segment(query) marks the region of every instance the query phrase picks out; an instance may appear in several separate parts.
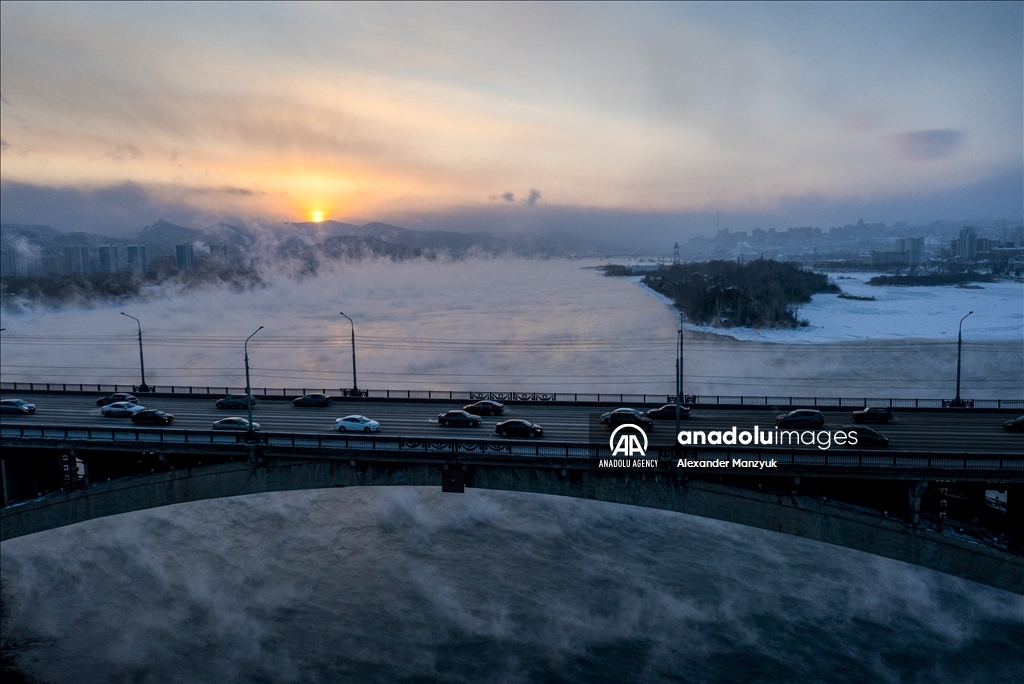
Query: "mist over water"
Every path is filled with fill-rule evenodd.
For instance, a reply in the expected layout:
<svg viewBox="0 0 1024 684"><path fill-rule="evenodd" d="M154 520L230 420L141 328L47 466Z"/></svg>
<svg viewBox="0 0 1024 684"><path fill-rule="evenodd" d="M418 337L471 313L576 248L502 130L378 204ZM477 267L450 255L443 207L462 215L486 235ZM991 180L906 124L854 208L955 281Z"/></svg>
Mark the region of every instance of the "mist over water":
<svg viewBox="0 0 1024 684"><path fill-rule="evenodd" d="M139 378L135 322L118 315L122 310L143 320L149 384L244 387L242 341L260 325L266 326L249 344L253 387L329 389L352 386L350 329L340 310L356 321L358 380L362 388L674 394L677 318L673 308L629 279L603 277L592 260L473 258L454 261L435 260L331 262L310 278L281 273L267 275L263 286L237 293L227 287L177 291L157 288L144 298L56 311L30 307L6 308L2 374L4 380L137 384ZM931 292L927 298L904 296L901 310L887 311L882 303L848 302L839 305L878 311L877 316L845 316L830 301L827 316L819 322L819 303L808 306L814 328L843 322L835 339L863 338L844 342L790 345L823 332L773 333L773 341L747 340L687 330L684 357L684 392L715 395L952 398L956 359L955 338L919 339L921 326L910 325L909 313L921 306L916 319L947 319L954 332L961 312L952 302L947 312L935 298L951 288L901 288ZM970 398L1018 398L1024 395L1024 337L988 323L984 333L973 337L970 322L964 331L963 396ZM1017 322L1024 299L1024 288L1007 282L1009 295L969 290L972 297L987 297L987 320ZM898 338L904 320L907 336Z"/></svg>
<svg viewBox="0 0 1024 684"><path fill-rule="evenodd" d="M466 495L446 495L433 488L352 488L271 494L187 504L96 520L3 543L4 586L11 609L9 636L40 639L21 655L21 667L50 682L383 682L406 681L503 682L553 681L576 682L1013 682L1024 662L1024 598L917 567L798 538L662 511L536 495L468 490Z"/></svg>

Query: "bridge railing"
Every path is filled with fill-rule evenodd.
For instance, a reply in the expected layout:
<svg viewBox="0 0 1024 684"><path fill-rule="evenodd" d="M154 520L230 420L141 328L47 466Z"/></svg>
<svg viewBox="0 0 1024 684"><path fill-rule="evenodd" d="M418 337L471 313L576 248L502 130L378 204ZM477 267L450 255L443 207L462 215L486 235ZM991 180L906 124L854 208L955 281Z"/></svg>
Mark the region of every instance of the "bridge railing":
<svg viewBox="0 0 1024 684"><path fill-rule="evenodd" d="M339 398L402 399L411 400L443 400L459 402L490 400L505 402L615 403L624 405L673 403L676 395L633 393L595 393L492 391L363 389L356 395L352 389L343 388L252 388L253 396L292 398L311 393L323 393ZM685 394L681 402L688 405L771 407L838 407L861 408L867 406L898 408L942 408L949 405L949 400L920 398L838 397L715 395ZM0 391L18 391L105 394L120 392L139 393L138 386L122 384L60 383L54 382L6 382L0 382ZM164 386L150 386L151 393L165 395L219 396L245 393L245 387L168 385ZM966 402L973 409L1024 409L1024 399L974 399Z"/></svg>
<svg viewBox="0 0 1024 684"><path fill-rule="evenodd" d="M259 432L255 435L258 445L299 449L355 451L407 452L421 454L497 455L575 459L609 458L608 449L596 444L494 439L422 438L339 433L335 434ZM977 454L965 455L928 452L892 452L844 450L712 448L686 449L670 446L653 447L660 461L673 461L680 458L699 462L726 460L732 467L732 459L747 461L777 461L779 465L835 467L860 467L902 469L916 468L1024 470L1024 454ZM179 430L175 429L0 425L0 438L7 440L38 440L64 443L77 441L96 444L137 445L147 447L161 444L198 446L225 445L246 445L248 436L245 432ZM771 474L771 470L759 470L763 474Z"/></svg>

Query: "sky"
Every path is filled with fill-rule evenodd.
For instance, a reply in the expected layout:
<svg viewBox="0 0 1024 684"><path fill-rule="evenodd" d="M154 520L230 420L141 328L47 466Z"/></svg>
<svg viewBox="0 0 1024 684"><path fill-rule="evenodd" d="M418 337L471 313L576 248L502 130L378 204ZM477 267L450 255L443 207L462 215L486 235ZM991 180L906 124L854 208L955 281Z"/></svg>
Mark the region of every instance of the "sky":
<svg viewBox="0 0 1024 684"><path fill-rule="evenodd" d="M220 221L253 224L332 219L356 223L383 221L420 229L602 233L629 231L640 238L712 232L717 218L731 229L876 222L988 219L1020 222L1024 210L1024 12L1022 3L572 4L0 3L1 220L126 236L161 218L196 228Z"/></svg>

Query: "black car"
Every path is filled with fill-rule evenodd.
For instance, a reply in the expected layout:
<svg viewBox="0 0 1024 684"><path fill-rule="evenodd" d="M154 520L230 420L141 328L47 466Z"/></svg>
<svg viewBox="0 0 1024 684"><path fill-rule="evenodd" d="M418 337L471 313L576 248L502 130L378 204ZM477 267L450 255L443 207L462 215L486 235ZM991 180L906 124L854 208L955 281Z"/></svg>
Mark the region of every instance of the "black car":
<svg viewBox="0 0 1024 684"><path fill-rule="evenodd" d="M629 408L619 408L601 415L601 422L611 427L615 427L625 424L630 424L639 426L646 429L653 429L653 420L640 410Z"/></svg>
<svg viewBox="0 0 1024 684"><path fill-rule="evenodd" d="M1011 432L1024 432L1024 414L1014 419L1003 422L1003 428Z"/></svg>
<svg viewBox="0 0 1024 684"><path fill-rule="evenodd" d="M35 405L20 399L5 399L0 401L0 413L14 413L24 415L34 413L36 409Z"/></svg>
<svg viewBox="0 0 1024 684"><path fill-rule="evenodd" d="M117 402L139 403L136 397L127 393L115 393L103 397L97 400L96 404L102 407Z"/></svg>
<svg viewBox="0 0 1024 684"><path fill-rule="evenodd" d="M246 395L238 394L231 394L221 399L217 400L216 405L217 409L242 409L247 408ZM248 396L253 406L256 404L255 398L250 395Z"/></svg>
<svg viewBox="0 0 1024 684"><path fill-rule="evenodd" d="M776 423L778 427L819 427L823 425L825 421L824 417L821 412L813 409L797 409L777 416Z"/></svg>
<svg viewBox="0 0 1024 684"><path fill-rule="evenodd" d="M332 398L326 394L318 393L308 394L302 397L297 398L293 400L293 405L299 407L325 407L331 404Z"/></svg>
<svg viewBox="0 0 1024 684"><path fill-rule="evenodd" d="M153 409L146 409L131 416L131 421L136 424L148 424L165 425L173 422L174 416L161 410Z"/></svg>
<svg viewBox="0 0 1024 684"><path fill-rule="evenodd" d="M520 436L527 437L538 437L543 436L543 428L538 424L522 419L510 419L497 423L495 429L495 433L505 437L511 436L516 437Z"/></svg>
<svg viewBox="0 0 1024 684"><path fill-rule="evenodd" d="M857 423L875 422L879 423L886 424L892 420L892 413L890 409L886 407L866 407L863 409L852 412L852 419Z"/></svg>
<svg viewBox="0 0 1024 684"><path fill-rule="evenodd" d="M888 446L889 442L888 437L868 427L861 425L844 425L840 430L850 433L856 433L856 444L851 444L852 440L847 440L847 446L860 447L883 447Z"/></svg>
<svg viewBox="0 0 1024 684"><path fill-rule="evenodd" d="M478 415L488 415L492 416L502 414L504 410L504 405L498 402L490 400L482 400L463 407L463 410L471 414Z"/></svg>
<svg viewBox="0 0 1024 684"><path fill-rule="evenodd" d="M667 404L658 408L648 410L645 415L653 419L675 420L676 414L676 404ZM679 406L679 418L688 418L690 415L690 409L685 406Z"/></svg>
<svg viewBox="0 0 1024 684"><path fill-rule="evenodd" d="M459 426L478 427L482 422L480 418L460 409L455 409L438 415L438 423L443 426Z"/></svg>

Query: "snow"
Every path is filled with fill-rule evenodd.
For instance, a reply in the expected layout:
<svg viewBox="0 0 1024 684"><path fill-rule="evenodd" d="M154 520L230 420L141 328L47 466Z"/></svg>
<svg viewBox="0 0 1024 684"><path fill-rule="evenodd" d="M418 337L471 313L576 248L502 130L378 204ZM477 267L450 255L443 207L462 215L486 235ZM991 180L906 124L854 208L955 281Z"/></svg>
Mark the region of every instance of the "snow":
<svg viewBox="0 0 1024 684"><path fill-rule="evenodd" d="M834 294L815 295L810 303L800 307L798 318L810 321L807 327L795 329L718 328L685 324L688 329L746 340L786 343L824 343L842 341L876 339L956 339L959 321L969 310L974 312L963 324L964 340L1021 340L1024 336L1024 283L1010 281L977 284L980 289L951 286L915 287L899 286L871 286L866 283L876 273L843 273L830 275L846 294L875 297L876 301L860 301L840 298ZM671 306L671 300L639 283L643 290Z"/></svg>

